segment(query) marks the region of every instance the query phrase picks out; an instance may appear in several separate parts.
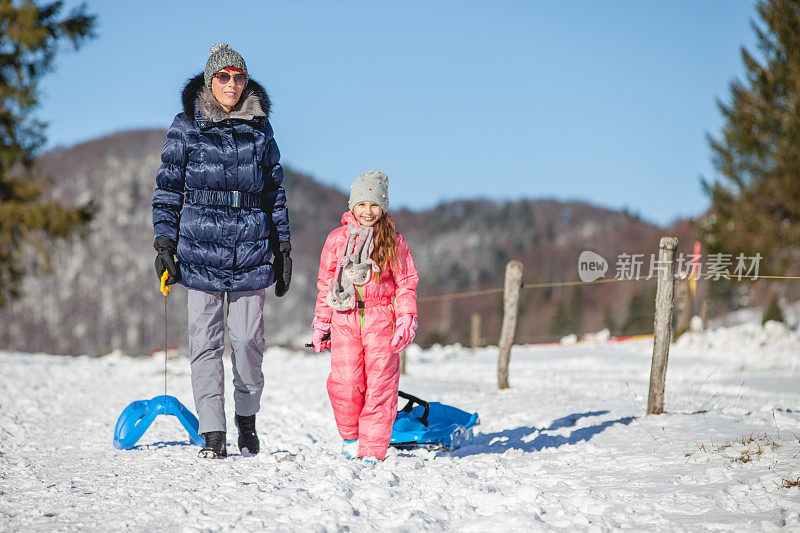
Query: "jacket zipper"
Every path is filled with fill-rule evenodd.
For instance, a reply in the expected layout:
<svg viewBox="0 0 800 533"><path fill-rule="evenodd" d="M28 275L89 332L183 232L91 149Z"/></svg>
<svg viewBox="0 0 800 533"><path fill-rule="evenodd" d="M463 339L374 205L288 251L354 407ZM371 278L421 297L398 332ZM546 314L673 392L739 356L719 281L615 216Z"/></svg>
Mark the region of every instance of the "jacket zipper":
<svg viewBox="0 0 800 533"><path fill-rule="evenodd" d="M233 261L231 277L231 286L233 286L235 279L235 275L237 263L237 252L236 229L239 225L239 217L240 209L233 207L235 219L233 249ZM236 190L238 190L238 145L235 133L235 128L230 120L228 120L228 124L231 130L231 135L234 146L235 159L234 166L234 170L236 173L234 181L236 185Z"/></svg>
<svg viewBox="0 0 800 533"><path fill-rule="evenodd" d="M359 309L360 315L360 328L363 332L364 326L364 307L360 307ZM359 301L363 302L363 297L361 292L361 288L359 285L355 285L356 291L358 296L357 301Z"/></svg>

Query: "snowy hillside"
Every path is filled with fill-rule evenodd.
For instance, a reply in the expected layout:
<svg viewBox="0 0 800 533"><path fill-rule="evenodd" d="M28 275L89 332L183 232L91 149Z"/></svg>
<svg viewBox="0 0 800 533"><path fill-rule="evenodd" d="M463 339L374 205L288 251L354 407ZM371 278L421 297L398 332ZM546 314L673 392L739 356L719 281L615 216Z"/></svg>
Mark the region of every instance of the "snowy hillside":
<svg viewBox="0 0 800 533"><path fill-rule="evenodd" d="M132 355L146 354L160 345L162 334L161 300L153 267L154 253L150 205L165 134L164 130L138 130L120 133L44 154L39 161L42 172L53 177L52 197L70 204L92 201L97 211L84 239L73 237L52 247L52 272L33 272L20 286L24 296L0 310L0 348L64 354L100 355L118 349ZM480 199L442 203L434 208L419 211L393 210L398 226L410 243L421 276L420 296L502 286L505 263L512 258L524 261L526 282L575 280L577 259L581 251L590 248L610 259L621 252L653 252L665 231L680 236L682 246L691 246L687 228L660 228L624 213L581 203L550 200L521 200L500 203ZM265 313L268 342L286 345L306 333L313 314L320 249L328 232L337 227L348 200L343 192L287 167L285 174L292 235L293 277L290 293L278 300L270 289ZM482 335L496 343L500 330L499 295L461 300L458 306L440 302L421 302L419 341L428 345L436 339L467 340L472 312L483 315ZM588 332L607 326L608 316L622 326L635 288L627 283L596 286L583 292L581 329ZM551 312L571 291L527 291L520 308L518 338L527 341L555 338L550 332ZM169 328L173 341L185 344L187 336L186 291L182 287L170 295Z"/></svg>
<svg viewBox="0 0 800 533"><path fill-rule="evenodd" d="M665 416L644 417L651 348L649 341L515 347L512 354L509 391L496 390L496 348L485 348L474 354L457 346L410 350L402 390L480 413L482 422L474 444L451 453L391 450L386 462L375 466L343 459L324 385L329 365L328 357L273 348L265 356L267 384L257 424L264 452L255 457L242 457L235 446L235 431L228 434L230 458L220 461L201 460L175 418L160 416L133 451L117 451L111 444L115 421L127 403L163 392L162 354L143 359L114 354L99 358L0 353L0 530L287 530L517 531L530 530L760 530L800 529L800 486L786 486L800 478L800 335L779 327L742 325L683 337L670 351ZM192 408L188 361L179 357L169 361L169 390ZM228 398L228 427L233 428L232 398Z"/></svg>

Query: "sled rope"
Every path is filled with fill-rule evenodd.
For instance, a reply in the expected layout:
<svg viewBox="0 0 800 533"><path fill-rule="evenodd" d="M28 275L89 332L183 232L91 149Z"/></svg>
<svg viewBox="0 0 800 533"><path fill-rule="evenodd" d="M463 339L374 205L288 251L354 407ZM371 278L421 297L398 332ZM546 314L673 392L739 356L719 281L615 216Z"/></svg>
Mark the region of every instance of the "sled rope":
<svg viewBox="0 0 800 533"><path fill-rule="evenodd" d="M167 396L167 349L168 345L167 330L167 297L170 291L171 287L166 284L169 274L167 270L165 269L161 276L161 285L160 289L164 297L164 371L164 393L165 401Z"/></svg>
<svg viewBox="0 0 800 533"><path fill-rule="evenodd" d="M164 395L166 399L167 393L167 330L167 295L164 295Z"/></svg>

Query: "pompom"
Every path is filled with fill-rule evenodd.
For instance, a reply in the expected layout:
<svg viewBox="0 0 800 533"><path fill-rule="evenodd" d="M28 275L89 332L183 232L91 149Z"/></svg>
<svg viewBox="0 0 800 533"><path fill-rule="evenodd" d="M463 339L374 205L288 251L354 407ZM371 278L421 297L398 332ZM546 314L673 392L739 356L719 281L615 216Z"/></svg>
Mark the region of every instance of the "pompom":
<svg viewBox="0 0 800 533"><path fill-rule="evenodd" d="M225 48L226 48L230 49L230 45L227 43L221 42L223 43L218 43L211 47L210 51L210 55L213 55L219 51Z"/></svg>
<svg viewBox="0 0 800 533"><path fill-rule="evenodd" d="M369 177L374 178L383 183L388 184L388 176L384 172L375 170L370 170L365 176Z"/></svg>

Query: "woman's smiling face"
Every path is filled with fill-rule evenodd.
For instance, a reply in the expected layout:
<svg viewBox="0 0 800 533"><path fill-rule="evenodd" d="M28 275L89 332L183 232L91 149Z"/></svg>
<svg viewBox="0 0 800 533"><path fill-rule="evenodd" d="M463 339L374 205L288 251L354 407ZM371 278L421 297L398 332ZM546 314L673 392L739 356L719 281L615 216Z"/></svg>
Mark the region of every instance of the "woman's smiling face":
<svg viewBox="0 0 800 533"><path fill-rule="evenodd" d="M239 100L241 96L246 83L238 84L236 82L234 76L243 73L238 69L230 67L226 67L218 72L212 79L211 86L212 93L223 109L226 113L230 113ZM220 82L218 75L223 72L228 74L230 77L227 83L224 84Z"/></svg>
<svg viewBox="0 0 800 533"><path fill-rule="evenodd" d="M381 207L376 203L367 201L363 201L356 204L353 208L353 214L357 222L363 226L371 227L380 219L383 213Z"/></svg>

